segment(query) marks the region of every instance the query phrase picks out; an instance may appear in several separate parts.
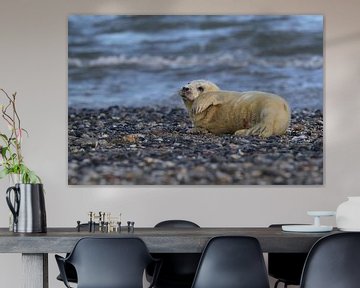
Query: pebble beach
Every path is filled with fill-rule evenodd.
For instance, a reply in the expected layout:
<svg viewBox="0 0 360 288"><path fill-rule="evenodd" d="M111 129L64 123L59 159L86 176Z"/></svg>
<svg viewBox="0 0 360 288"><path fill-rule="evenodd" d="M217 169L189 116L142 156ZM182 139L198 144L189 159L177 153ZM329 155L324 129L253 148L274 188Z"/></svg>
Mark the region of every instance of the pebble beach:
<svg viewBox="0 0 360 288"><path fill-rule="evenodd" d="M229 135L195 134L191 132L192 125L185 109L174 107L125 107L114 106L107 108L83 108L79 109L69 108L68 119L68 184L73 185L323 185L323 115L321 110L298 109L293 111L290 127L285 135L262 138L253 136L243 137Z"/></svg>

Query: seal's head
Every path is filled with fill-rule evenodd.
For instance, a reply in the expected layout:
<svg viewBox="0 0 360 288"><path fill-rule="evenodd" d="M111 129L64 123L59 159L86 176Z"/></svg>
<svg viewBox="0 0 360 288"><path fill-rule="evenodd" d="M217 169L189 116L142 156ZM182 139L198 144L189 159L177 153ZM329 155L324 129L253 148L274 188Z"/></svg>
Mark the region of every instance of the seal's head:
<svg viewBox="0 0 360 288"><path fill-rule="evenodd" d="M208 92L215 91L219 91L220 89L218 86L211 82L206 80L196 80L189 82L187 85L183 86L179 93L183 100L187 102L193 102L197 97L203 93Z"/></svg>

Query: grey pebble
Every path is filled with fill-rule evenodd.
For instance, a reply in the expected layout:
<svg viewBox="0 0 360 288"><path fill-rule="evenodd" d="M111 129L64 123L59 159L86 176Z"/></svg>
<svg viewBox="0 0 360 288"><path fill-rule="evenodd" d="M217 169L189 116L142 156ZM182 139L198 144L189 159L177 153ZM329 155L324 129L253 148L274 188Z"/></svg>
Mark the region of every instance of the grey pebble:
<svg viewBox="0 0 360 288"><path fill-rule="evenodd" d="M241 137L230 135L195 134L190 132L192 125L185 109L166 107L148 107L134 108L113 106L105 109L77 109L69 108L68 127L68 154L69 184L101 184L126 185L137 184L176 185L180 184L219 185L323 185L323 116L321 110L293 110L291 124L286 134L281 136L274 136L264 139L255 136Z"/></svg>

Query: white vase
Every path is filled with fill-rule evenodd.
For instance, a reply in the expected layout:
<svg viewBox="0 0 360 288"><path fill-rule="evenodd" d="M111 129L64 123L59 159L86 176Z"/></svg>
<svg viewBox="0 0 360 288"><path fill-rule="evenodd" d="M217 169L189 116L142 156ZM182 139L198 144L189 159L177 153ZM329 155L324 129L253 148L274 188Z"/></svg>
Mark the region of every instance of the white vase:
<svg viewBox="0 0 360 288"><path fill-rule="evenodd" d="M343 231L360 231L360 196L355 196L357 197L348 197L348 200L340 204L337 209L336 214L336 223L338 228Z"/></svg>

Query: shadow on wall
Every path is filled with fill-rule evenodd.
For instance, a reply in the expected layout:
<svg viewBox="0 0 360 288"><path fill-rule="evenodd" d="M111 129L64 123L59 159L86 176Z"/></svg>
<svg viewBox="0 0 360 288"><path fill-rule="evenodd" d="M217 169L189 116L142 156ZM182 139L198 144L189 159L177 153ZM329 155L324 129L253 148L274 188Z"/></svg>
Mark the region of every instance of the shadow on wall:
<svg viewBox="0 0 360 288"><path fill-rule="evenodd" d="M341 45L345 45L353 43L357 41L360 41L360 31L347 35L342 35L344 36L334 38L327 41L326 42L326 46L327 48L331 48L334 46Z"/></svg>
<svg viewBox="0 0 360 288"><path fill-rule="evenodd" d="M343 35L330 39L325 42L325 54L326 58L325 62L328 72L325 79L327 90L326 103L331 103L330 107L337 107L344 104L344 97L349 100L358 102L348 107L351 109L341 110L347 113L336 113L337 115L328 111L333 116L326 119L327 128L335 138L330 141L332 143L344 144L344 142L352 143L354 140L354 132L357 128L358 121L356 118L359 113L356 112L360 104L360 100L354 97L354 91L358 91L360 87L358 80L360 66L360 62L357 56L357 52L360 46L360 31L349 34L343 33ZM345 137L339 137L338 134L340 130L340 133L346 133ZM344 127L345 123L347 127L346 131L341 131ZM354 108L354 112L350 110ZM335 67L338 69L333 69Z"/></svg>
<svg viewBox="0 0 360 288"><path fill-rule="evenodd" d="M163 14L178 14L173 12L180 3L177 1L123 1L120 2L116 0L117 1L111 1L101 2L95 1L96 3L91 6L91 11L89 14L115 14L122 15L120 14L129 15L150 15L152 14L156 15ZM80 12L84 13L83 8ZM94 6L98 6L95 9ZM161 10L161 13L158 11ZM112 11L111 13L108 11ZM76 12L72 13L75 14Z"/></svg>
<svg viewBox="0 0 360 288"><path fill-rule="evenodd" d="M336 37L327 37L325 44L325 59L326 75L325 79L326 89L325 103L326 103L325 119L326 135L325 133L327 155L334 155L331 161L334 163L342 163L342 165L332 165L329 161L326 166L330 166L333 171L334 175L342 175L342 181L332 181L332 189L340 191L336 196L343 200L343 195L354 194L354 188L358 183L358 178L356 169L348 169L349 164L359 159L358 153L351 147L356 143L360 143L360 135L353 132L358 130L358 124L360 120L360 114L357 112L360 105L360 99L354 95L360 90L360 84L358 80L360 68L360 60L358 56L358 52L360 48L360 31L349 33L344 29L340 35ZM344 104L349 103L350 105Z"/></svg>

